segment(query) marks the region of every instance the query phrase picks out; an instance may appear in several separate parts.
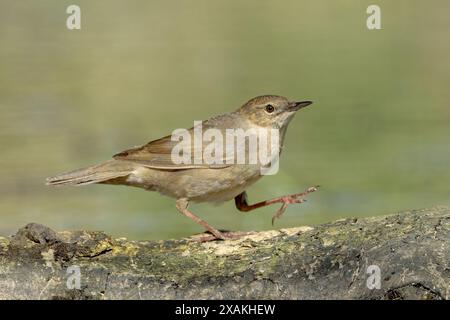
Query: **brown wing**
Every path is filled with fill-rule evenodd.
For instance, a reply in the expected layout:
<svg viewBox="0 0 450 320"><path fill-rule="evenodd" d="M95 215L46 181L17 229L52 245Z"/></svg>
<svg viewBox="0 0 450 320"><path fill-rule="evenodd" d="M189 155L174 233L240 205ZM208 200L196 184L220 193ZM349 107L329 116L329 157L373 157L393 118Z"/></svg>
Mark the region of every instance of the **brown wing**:
<svg viewBox="0 0 450 320"><path fill-rule="evenodd" d="M190 142L180 141L172 141L171 135L169 135L157 140L152 141L142 146L126 150L113 156L116 159L125 160L139 163L147 167L165 170L180 170L200 168L223 168L230 165L224 164L207 164L201 161L196 164L195 157L197 155L192 138ZM191 159L188 164L180 163L174 163L172 159L172 151L175 146L181 143L183 147L190 150ZM193 128L188 130L193 138ZM225 158L223 162L225 164Z"/></svg>

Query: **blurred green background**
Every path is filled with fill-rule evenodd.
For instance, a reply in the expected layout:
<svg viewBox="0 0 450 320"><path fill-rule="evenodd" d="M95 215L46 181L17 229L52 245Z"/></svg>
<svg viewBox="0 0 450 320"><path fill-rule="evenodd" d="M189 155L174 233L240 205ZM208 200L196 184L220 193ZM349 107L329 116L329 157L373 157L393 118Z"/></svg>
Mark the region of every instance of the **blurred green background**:
<svg viewBox="0 0 450 320"><path fill-rule="evenodd" d="M39 222L57 229L93 229L133 239L156 239L186 236L203 230L177 212L172 199L138 189L115 186L99 186L51 188L44 185L45 177L109 159L115 153L170 133L173 129L193 126L193 121L233 110L252 97L263 94L279 94L294 99L312 99L316 104L300 112L290 125L278 175L264 178L248 190L251 202L301 191L310 185L321 184L323 189L310 196L308 203L295 208L291 206L275 228L327 222L340 218L379 215L407 209L450 204L450 1L341 1L198 0L194 1L120 1L2 0L0 6L0 217L0 235L9 235L28 222ZM271 229L271 217L278 207L269 207L247 214L238 212L231 201L220 206L201 204L190 207L217 228L237 230ZM366 27L366 6L375 3L382 9L382 30L369 31ZM80 5L82 12L82 29L71 31L66 28L66 8L72 4Z"/></svg>

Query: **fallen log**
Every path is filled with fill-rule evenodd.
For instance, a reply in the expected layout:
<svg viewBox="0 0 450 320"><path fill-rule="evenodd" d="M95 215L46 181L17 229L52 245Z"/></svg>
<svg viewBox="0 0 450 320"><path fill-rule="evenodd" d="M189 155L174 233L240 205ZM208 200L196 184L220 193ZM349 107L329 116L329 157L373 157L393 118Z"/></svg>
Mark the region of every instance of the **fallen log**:
<svg viewBox="0 0 450 320"><path fill-rule="evenodd" d="M438 207L429 209L417 210L381 217L341 220L327 224L251 233L235 240L199 242L199 235L184 239L157 241L129 241L125 239L114 239L102 232L84 231L68 231L56 232L43 225L32 223L19 230L13 237L0 237L0 299L449 299L450 289L450 208Z"/></svg>

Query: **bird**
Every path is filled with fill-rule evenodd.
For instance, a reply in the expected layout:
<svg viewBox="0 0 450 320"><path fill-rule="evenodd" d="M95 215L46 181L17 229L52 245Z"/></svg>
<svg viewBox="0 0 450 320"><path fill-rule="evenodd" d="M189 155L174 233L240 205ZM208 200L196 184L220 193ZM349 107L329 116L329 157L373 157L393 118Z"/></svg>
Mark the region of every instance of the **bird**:
<svg viewBox="0 0 450 320"><path fill-rule="evenodd" d="M203 121L194 122L194 126L181 132L188 135L193 135L194 139L176 137L176 132L138 147L131 148L116 154L111 159L102 163L47 178L45 184L54 186L67 185L81 186L93 184L103 184L131 186L158 192L163 195L176 199L176 208L184 215L205 228L210 235L211 240L224 240L236 238L236 234L228 231L220 231L192 212L188 207L191 202L198 203L207 202L220 203L234 199L236 209L246 212L269 205L280 203L281 207L272 218L272 223L281 216L290 204L303 203L307 195L317 190L319 186L308 187L304 192L274 198L249 205L246 190L265 175L262 169L272 165L278 160L282 150L287 127L297 112L313 103L312 101L291 101L286 97L275 95L263 95L251 99L236 110L216 116ZM215 149L210 153L217 162L205 161L205 137L195 138L196 133L205 133L209 131L214 133L216 142L212 147L219 147L224 142L216 137L221 134L226 137L230 130L240 130L248 132L246 143L240 145L240 149L236 147L236 141L226 142L226 149L231 145L236 148L235 153L219 152L221 148ZM250 147L251 138L262 130L269 130L276 133L265 146L276 149L266 162L248 160L261 149ZM246 153L245 161L237 162L239 150ZM181 155L185 158L181 161L175 157Z"/></svg>

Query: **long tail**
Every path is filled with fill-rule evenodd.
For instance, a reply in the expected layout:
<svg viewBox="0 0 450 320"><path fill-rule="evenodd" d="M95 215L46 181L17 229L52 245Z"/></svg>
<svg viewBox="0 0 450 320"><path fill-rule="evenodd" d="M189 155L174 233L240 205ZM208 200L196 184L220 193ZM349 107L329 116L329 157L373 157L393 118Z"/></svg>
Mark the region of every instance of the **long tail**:
<svg viewBox="0 0 450 320"><path fill-rule="evenodd" d="M98 183L104 183L109 180L127 176L133 171L133 166L129 162L114 160L110 160L106 162L98 165L80 169L65 173L52 177L46 179L48 185L78 185L76 186Z"/></svg>

